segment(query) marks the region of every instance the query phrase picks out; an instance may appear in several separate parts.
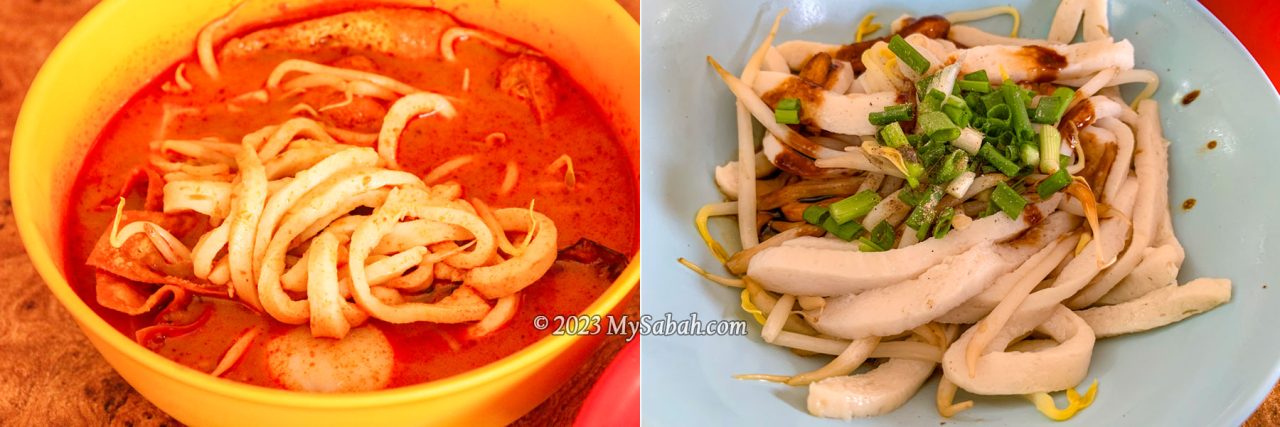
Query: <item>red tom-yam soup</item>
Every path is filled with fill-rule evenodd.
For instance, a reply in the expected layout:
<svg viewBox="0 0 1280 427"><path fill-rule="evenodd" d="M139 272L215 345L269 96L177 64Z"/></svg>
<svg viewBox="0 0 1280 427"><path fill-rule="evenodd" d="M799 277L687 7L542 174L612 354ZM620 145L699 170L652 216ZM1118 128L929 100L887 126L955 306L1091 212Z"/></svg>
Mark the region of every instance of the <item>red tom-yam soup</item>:
<svg viewBox="0 0 1280 427"><path fill-rule="evenodd" d="M593 98L546 55L496 33L466 25L438 10L378 7L295 19L203 44L132 97L102 131L77 176L64 220L66 259L74 289L110 324L155 352L194 369L248 384L317 392L360 391L415 384L459 374L511 354L550 333L534 329L533 316L579 313L608 287L638 248L638 187L627 150Z"/></svg>

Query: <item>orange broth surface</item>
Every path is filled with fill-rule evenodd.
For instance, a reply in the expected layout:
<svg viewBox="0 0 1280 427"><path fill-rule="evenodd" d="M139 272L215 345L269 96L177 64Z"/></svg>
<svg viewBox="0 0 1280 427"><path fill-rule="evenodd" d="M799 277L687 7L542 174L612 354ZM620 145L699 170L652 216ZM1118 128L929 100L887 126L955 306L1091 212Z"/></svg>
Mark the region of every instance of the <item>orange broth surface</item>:
<svg viewBox="0 0 1280 427"><path fill-rule="evenodd" d="M243 112L225 108L228 99L262 88L271 70L284 59L297 58L325 64L357 57L369 59L377 72L424 90L453 97L458 116L451 120L433 115L412 120L402 135L397 159L401 167L420 176L455 156L472 155L474 160L446 178L462 184L465 198L479 198L494 208L534 206L556 223L561 249L585 237L631 257L638 248L638 187L629 155L595 100L559 67L553 65L558 81L557 105L552 115L541 121L531 105L498 89L497 67L513 55L474 41L456 43L457 63L435 58L410 60L370 51L324 47L302 54L267 51L220 63L222 77L214 82L203 73L193 57L182 60L194 90L185 94L166 93L160 86L172 80L177 64L156 78L121 107L97 138L76 178L64 216L65 261L73 288L98 314L127 336L153 323L155 314L132 317L99 306L94 295L94 269L84 263L97 240L110 228L115 198L133 170L146 165L152 140L216 138L232 142L253 131L297 116L288 110L305 97L273 97L267 104L241 103ZM517 315L509 324L481 340L467 341L463 326L420 323L394 325L371 319L367 325L380 329L392 344L396 362L390 388L445 378L481 366L516 352L550 333L533 328L534 316L579 313L611 284L589 265L558 261L544 277L523 291ZM267 325L245 356L224 378L269 387L281 387L267 371L265 342L294 328L231 300L197 296L187 312L198 313L208 306L214 309L207 323L193 333L165 339L154 351L200 371L210 372L238 336L252 327ZM571 156L577 180L573 189L567 189L563 170L547 169L558 157ZM510 194L498 195L508 161L518 165L519 181ZM342 100L342 93L329 93L327 97L310 97L315 108ZM486 146L486 135L503 132L507 141ZM137 194L128 200L131 210L142 206ZM165 124L165 109L189 113L173 114ZM463 79L469 73L469 90L463 91Z"/></svg>

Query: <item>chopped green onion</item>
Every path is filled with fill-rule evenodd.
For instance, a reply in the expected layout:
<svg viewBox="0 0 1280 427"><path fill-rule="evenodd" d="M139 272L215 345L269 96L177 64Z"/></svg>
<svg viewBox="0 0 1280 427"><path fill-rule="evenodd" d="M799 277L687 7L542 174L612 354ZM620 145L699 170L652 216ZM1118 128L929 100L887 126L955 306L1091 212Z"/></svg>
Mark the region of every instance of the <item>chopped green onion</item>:
<svg viewBox="0 0 1280 427"><path fill-rule="evenodd" d="M1037 94L1035 91L1028 89L1021 89L1021 97L1023 104L1026 109L1031 109L1033 100Z"/></svg>
<svg viewBox="0 0 1280 427"><path fill-rule="evenodd" d="M930 223L916 230L916 237L917 241L924 241L928 236L933 222L931 219ZM936 217L936 211L932 216Z"/></svg>
<svg viewBox="0 0 1280 427"><path fill-rule="evenodd" d="M907 226L917 231L918 238L922 240L926 237L930 226L934 222L937 213L936 206L941 199L944 193L942 187L938 186L930 186L924 197L908 217L905 223Z"/></svg>
<svg viewBox="0 0 1280 427"><path fill-rule="evenodd" d="M944 194L943 189L939 186L927 186L914 189L905 189L899 192L898 199L912 207L916 207L934 201L940 200Z"/></svg>
<svg viewBox="0 0 1280 427"><path fill-rule="evenodd" d="M896 236L893 227L886 221L882 221L873 228L868 236L859 239L860 245L859 250L863 252L877 252L889 250L894 246Z"/></svg>
<svg viewBox="0 0 1280 427"><path fill-rule="evenodd" d="M974 81L989 82L989 79L985 69L983 69L964 75L962 78L963 81Z"/></svg>
<svg viewBox="0 0 1280 427"><path fill-rule="evenodd" d="M913 117L912 105L908 104L900 104L887 107L882 111L870 113L868 118L871 124L878 126L883 126L893 122L909 120Z"/></svg>
<svg viewBox="0 0 1280 427"><path fill-rule="evenodd" d="M881 128L879 134L884 143L890 147L895 148L901 148L909 145L909 142L899 123L897 122L893 122Z"/></svg>
<svg viewBox="0 0 1280 427"><path fill-rule="evenodd" d="M960 90L964 91L982 93L989 93L991 89L990 83L986 81L973 81L966 79L965 80L961 80L956 83Z"/></svg>
<svg viewBox="0 0 1280 427"><path fill-rule="evenodd" d="M978 114L971 118L970 128L977 130L982 130L987 128L988 119L980 114ZM973 111L979 111L977 110L970 110ZM963 139L963 132L962 137Z"/></svg>
<svg viewBox="0 0 1280 427"><path fill-rule="evenodd" d="M913 106L910 104L899 104L891 106L885 108L885 112L889 113L900 114L905 114L911 116L913 112Z"/></svg>
<svg viewBox="0 0 1280 427"><path fill-rule="evenodd" d="M838 224L843 224L866 215L881 201L881 197L874 191L870 190L865 190L856 194L834 203L829 208L830 215Z"/></svg>
<svg viewBox="0 0 1280 427"><path fill-rule="evenodd" d="M1056 124L1060 118L1059 112L1063 100L1055 97L1042 97L1037 105L1031 118L1032 122L1042 124Z"/></svg>
<svg viewBox="0 0 1280 427"><path fill-rule="evenodd" d="M996 147L1002 147L1003 149L1000 153L1011 159L1018 158L1019 154L1013 144L1015 141L1014 134L1010 131L1001 133L995 136L996 143L995 144Z"/></svg>
<svg viewBox="0 0 1280 427"><path fill-rule="evenodd" d="M952 222L954 218L955 212L954 208L948 207L939 214L933 229L933 237L936 239L942 239L948 234L952 227Z"/></svg>
<svg viewBox="0 0 1280 427"><path fill-rule="evenodd" d="M791 124L800 124L799 113L797 110L775 110L775 119L777 123L790 125Z"/></svg>
<svg viewBox="0 0 1280 427"><path fill-rule="evenodd" d="M986 126L981 130L988 135L994 135L1008 130L1009 126L1008 121L1004 119L994 118L987 118L985 122Z"/></svg>
<svg viewBox="0 0 1280 427"><path fill-rule="evenodd" d="M960 68L960 63L953 63L953 64L942 67L938 72L934 73L935 78L929 87L932 89L948 94L954 93L955 86Z"/></svg>
<svg viewBox="0 0 1280 427"><path fill-rule="evenodd" d="M800 100L797 98L786 98L779 100L775 107L775 110L798 110L800 106Z"/></svg>
<svg viewBox="0 0 1280 427"><path fill-rule="evenodd" d="M945 191L946 182L940 183L929 183L925 186L928 190L920 201L919 205L915 206L916 208L927 207L935 213L936 213L938 203L943 197L947 195Z"/></svg>
<svg viewBox="0 0 1280 427"><path fill-rule="evenodd" d="M906 135L908 143L912 146L918 146L925 139L920 135L914 134Z"/></svg>
<svg viewBox="0 0 1280 427"><path fill-rule="evenodd" d="M963 101L960 106L953 105L949 103L943 106L942 111L953 123L956 127L968 127L969 125L972 114L967 107L963 106Z"/></svg>
<svg viewBox="0 0 1280 427"><path fill-rule="evenodd" d="M1010 110L1007 104L997 104L990 108L987 112L987 116L988 118L1005 120L1006 121L1010 119Z"/></svg>
<svg viewBox="0 0 1280 427"><path fill-rule="evenodd" d="M929 61L899 35L895 34L890 40L887 47L905 64L919 75L924 75L929 69L931 65Z"/></svg>
<svg viewBox="0 0 1280 427"><path fill-rule="evenodd" d="M1021 167L1000 153L990 144L983 144L979 150L978 156L985 160L990 164L1007 176L1012 177L1018 173Z"/></svg>
<svg viewBox="0 0 1280 427"><path fill-rule="evenodd" d="M936 89L930 89L926 94L921 103L920 107L922 111L936 111L940 110L948 95Z"/></svg>
<svg viewBox="0 0 1280 427"><path fill-rule="evenodd" d="M1067 87L1057 87L1051 96L1069 101L1073 100L1075 93L1075 91Z"/></svg>
<svg viewBox="0 0 1280 427"><path fill-rule="evenodd" d="M924 168L920 163L911 161L906 161L905 164L907 170L905 176L909 186L913 188L917 187L920 183L919 179L924 175Z"/></svg>
<svg viewBox="0 0 1280 427"><path fill-rule="evenodd" d="M998 182L991 195L991 202L993 203L1011 219L1017 219L1027 203L1027 200L1020 195L1013 189L1003 182Z"/></svg>
<svg viewBox="0 0 1280 427"><path fill-rule="evenodd" d="M800 105L800 100L796 98L785 98L778 101L775 107L775 122L782 124L800 124L800 119L799 111Z"/></svg>
<svg viewBox="0 0 1280 427"><path fill-rule="evenodd" d="M829 208L815 204L813 204L805 209L802 215L803 219L808 223L815 225L821 225L825 219L829 216Z"/></svg>
<svg viewBox="0 0 1280 427"><path fill-rule="evenodd" d="M968 169L969 157L963 150L955 150L946 157L942 163L937 176L939 182L950 182Z"/></svg>
<svg viewBox="0 0 1280 427"><path fill-rule="evenodd" d="M903 202L912 207L918 206L923 201L927 194L927 187L923 187L919 188L906 188L898 192L898 199Z"/></svg>
<svg viewBox="0 0 1280 427"><path fill-rule="evenodd" d="M1055 116L1061 118L1065 113L1068 107L1073 100L1075 95L1075 91L1065 87L1059 87L1053 92L1052 97L1061 100L1058 111L1055 112Z"/></svg>
<svg viewBox="0 0 1280 427"><path fill-rule="evenodd" d="M1059 168L1058 170L1045 179L1040 182L1037 187L1037 192L1041 199L1047 199L1053 194L1068 186L1072 181L1072 177L1066 168Z"/></svg>
<svg viewBox="0 0 1280 427"><path fill-rule="evenodd" d="M1040 170L1045 173L1054 173L1060 168L1060 158L1059 154L1061 149L1061 136L1059 132L1055 127L1048 125L1043 125L1039 134L1040 160Z"/></svg>
<svg viewBox="0 0 1280 427"><path fill-rule="evenodd" d="M1002 96L999 92L994 91L981 97L983 103L985 108L986 116L991 116L990 111L998 105L1002 105L1005 103Z"/></svg>
<svg viewBox="0 0 1280 427"><path fill-rule="evenodd" d="M822 224L823 229L840 238L846 241L852 241L854 237L861 233L864 229L858 222L850 222L842 224L837 223L833 217L827 217Z"/></svg>
<svg viewBox="0 0 1280 427"><path fill-rule="evenodd" d="M1035 168L1039 165L1041 156L1037 147L1033 144L1025 144L1021 146L1020 153L1021 159L1024 164L1033 168Z"/></svg>
<svg viewBox="0 0 1280 427"><path fill-rule="evenodd" d="M927 169L933 168L947 153L947 143L935 140L931 140L926 143L919 145L917 149L917 155L922 165Z"/></svg>
<svg viewBox="0 0 1280 427"><path fill-rule="evenodd" d="M940 185L934 185L929 187L925 193L925 197L922 201L922 203L927 204L935 204L941 200L944 196L945 192L944 188Z"/></svg>
<svg viewBox="0 0 1280 427"><path fill-rule="evenodd" d="M984 138L984 134L973 128L966 128L961 130L961 135L955 140L951 141L951 145L964 151L970 155L976 155L978 152Z"/></svg>
<svg viewBox="0 0 1280 427"><path fill-rule="evenodd" d="M908 217L905 222L907 226L915 230L927 229L927 227L931 225L935 217L936 212L930 204L923 204L916 207Z"/></svg>
<svg viewBox="0 0 1280 427"><path fill-rule="evenodd" d="M928 195L929 187L913 188L904 189L898 192L898 199L903 202L912 207L918 206Z"/></svg>
<svg viewBox="0 0 1280 427"><path fill-rule="evenodd" d="M1018 194L1022 194L1028 191L1028 185L1026 180L1006 180L1005 183Z"/></svg>
<svg viewBox="0 0 1280 427"><path fill-rule="evenodd" d="M917 120L917 124L923 133L928 136L931 140L938 141L948 142L957 138L960 133L960 129L945 113L936 111L932 111L921 114Z"/></svg>
<svg viewBox="0 0 1280 427"><path fill-rule="evenodd" d="M967 107L972 111L977 112L981 112L986 111L982 103L982 99L980 94L976 93L969 93L964 96L964 99Z"/></svg>
<svg viewBox="0 0 1280 427"><path fill-rule="evenodd" d="M923 100L924 96L929 92L930 87L932 87L934 80L938 79L936 73L921 78L915 82L917 100Z"/></svg>
<svg viewBox="0 0 1280 427"><path fill-rule="evenodd" d="M878 126L882 126L893 122L900 121L893 118L889 116L884 112L871 112L868 116L868 121L873 125Z"/></svg>
<svg viewBox="0 0 1280 427"><path fill-rule="evenodd" d="M1001 86L1000 91L1002 97L1010 112L1010 121L1011 127L1020 139L1025 140L1030 140L1034 133L1029 118L1025 109L1026 100L1024 101L1022 89L1010 82L1007 82Z"/></svg>
<svg viewBox="0 0 1280 427"><path fill-rule="evenodd" d="M983 212L979 214L979 218L984 218L989 216L999 211L998 207L995 204L988 201L987 205Z"/></svg>

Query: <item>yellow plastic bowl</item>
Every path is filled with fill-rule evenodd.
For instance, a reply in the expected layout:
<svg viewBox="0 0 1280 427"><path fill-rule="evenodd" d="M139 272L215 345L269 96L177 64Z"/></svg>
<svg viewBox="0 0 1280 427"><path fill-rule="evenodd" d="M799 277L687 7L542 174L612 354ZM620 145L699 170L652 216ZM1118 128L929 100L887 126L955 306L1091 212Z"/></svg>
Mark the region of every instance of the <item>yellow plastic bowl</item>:
<svg viewBox="0 0 1280 427"><path fill-rule="evenodd" d="M330 395L299 393L252 386L214 377L172 362L142 347L103 321L73 292L64 275L60 222L74 176L99 130L128 97L169 64L192 51L196 33L206 23L229 11L233 4L231 0L107 0L95 8L74 27L50 55L28 93L17 124L11 156L11 197L21 236L35 267L99 352L139 392L178 420L195 425L496 425L509 423L538 405L567 380L598 345L600 337L550 336L507 358L451 378L413 386L368 393ZM632 159L632 172L638 176L639 83L639 25L612 0L541 1L537 0L469 1L461 0L409 0L448 11L461 20L504 33L548 53L594 96L613 122ZM637 286L639 274L637 255L614 285L587 309L585 314L608 315Z"/></svg>

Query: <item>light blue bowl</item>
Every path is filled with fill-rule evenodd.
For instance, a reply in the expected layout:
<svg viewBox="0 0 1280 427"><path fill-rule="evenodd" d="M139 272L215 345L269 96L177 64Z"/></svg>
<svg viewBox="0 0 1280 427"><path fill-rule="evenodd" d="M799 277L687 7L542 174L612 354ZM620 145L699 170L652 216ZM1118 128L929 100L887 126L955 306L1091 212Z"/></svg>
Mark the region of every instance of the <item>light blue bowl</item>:
<svg viewBox="0 0 1280 427"><path fill-rule="evenodd" d="M1185 281L1202 276L1229 277L1235 284L1230 304L1157 331L1099 341L1088 378L1101 381L1097 402L1068 422L1074 425L1144 425L1177 426L1238 425L1247 418L1277 380L1280 349L1280 198L1277 194L1280 153L1280 99L1257 65L1228 31L1200 5L1188 0L1111 2L1111 33L1134 42L1138 67L1157 71L1163 83L1154 98L1160 103L1165 135L1171 142L1171 200L1176 231L1188 254L1179 279ZM699 205L721 200L711 176L714 166L737 157L733 98L704 60L710 54L731 70L740 70L779 9L789 8L778 38L848 43L862 14L875 10L883 23L906 12L918 15L954 11L959 1L911 1L908 9L893 1L700 1L646 0L643 4L642 182L643 312L660 317L669 311L677 318L751 320L738 309L738 292L709 283L675 263L678 256L708 267L716 263L695 233L692 220ZM903 425L974 424L1009 425L1052 424L1023 399L978 397L975 408L947 421L937 414L933 403L936 380L926 385L914 399L890 415L848 423L810 417L805 408L807 389L732 379L740 373L792 374L816 368L829 358L802 358L760 341L758 326L752 321L749 336L645 336L642 351L643 417L645 425ZM1012 1L1023 12L1023 36L1044 37L1057 1ZM736 246L736 230L729 220L713 220L717 240ZM993 32L1007 32L1010 20L1004 16L979 25ZM1192 89L1202 90L1199 99L1185 108L1177 101ZM1178 207L1187 197L1199 200L1191 212ZM1005 2L981 1L963 7L996 6ZM1204 149L1210 139L1218 142L1216 151Z"/></svg>

